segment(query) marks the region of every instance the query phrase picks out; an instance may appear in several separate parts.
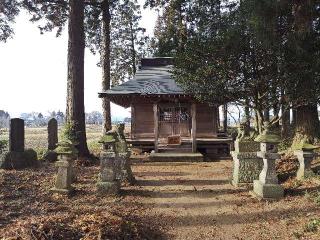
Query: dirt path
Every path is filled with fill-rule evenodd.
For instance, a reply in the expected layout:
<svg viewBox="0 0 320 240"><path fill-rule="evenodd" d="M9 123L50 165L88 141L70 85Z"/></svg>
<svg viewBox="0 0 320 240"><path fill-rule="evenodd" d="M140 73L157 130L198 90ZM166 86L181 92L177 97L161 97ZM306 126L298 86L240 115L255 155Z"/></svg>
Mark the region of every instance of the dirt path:
<svg viewBox="0 0 320 240"><path fill-rule="evenodd" d="M151 218L160 219L167 232L169 239L295 239L301 232L307 220L320 216L319 208L312 202L307 200L304 196L289 196L278 202L269 203L253 199L246 188L236 188L229 184L229 179L231 175L232 165L231 161L222 161L211 163L139 163L133 164L133 170L140 186L127 189L130 193L141 197L141 202L151 208L147 214ZM309 236L302 239L320 239Z"/></svg>

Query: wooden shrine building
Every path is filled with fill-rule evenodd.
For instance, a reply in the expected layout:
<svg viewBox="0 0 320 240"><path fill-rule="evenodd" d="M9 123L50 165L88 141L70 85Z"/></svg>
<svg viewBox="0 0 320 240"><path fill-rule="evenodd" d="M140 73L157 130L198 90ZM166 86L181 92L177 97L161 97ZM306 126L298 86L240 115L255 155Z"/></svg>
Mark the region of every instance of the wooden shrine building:
<svg viewBox="0 0 320 240"><path fill-rule="evenodd" d="M125 108L131 107L131 133L128 142L134 146L146 150L162 153L198 153L219 157L229 155L229 146L232 141L218 131L218 107L200 103L190 95L186 94L183 90L174 80L171 73L172 65L172 58L145 58L141 60L141 65L134 78L105 92L98 93L100 98L107 98L112 102Z"/></svg>

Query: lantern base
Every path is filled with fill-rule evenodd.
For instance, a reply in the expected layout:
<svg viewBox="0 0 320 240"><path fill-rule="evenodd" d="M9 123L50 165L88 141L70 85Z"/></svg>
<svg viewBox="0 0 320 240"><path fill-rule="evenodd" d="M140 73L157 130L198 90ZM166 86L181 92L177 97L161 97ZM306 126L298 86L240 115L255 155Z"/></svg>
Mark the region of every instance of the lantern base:
<svg viewBox="0 0 320 240"><path fill-rule="evenodd" d="M254 186L253 193L258 197L265 199L279 199L283 198L284 194L284 190L282 186L278 184L265 184L258 180L255 180L254 182Z"/></svg>
<svg viewBox="0 0 320 240"><path fill-rule="evenodd" d="M97 185L97 190L99 194L106 195L115 195L119 193L120 189L120 183L118 181L114 181L112 182L98 182Z"/></svg>
<svg viewBox="0 0 320 240"><path fill-rule="evenodd" d="M55 188L51 188L50 190L50 192L55 193L57 193L63 195L69 195L73 193L74 193L75 189L73 187L65 188L61 188L61 189L54 187Z"/></svg>

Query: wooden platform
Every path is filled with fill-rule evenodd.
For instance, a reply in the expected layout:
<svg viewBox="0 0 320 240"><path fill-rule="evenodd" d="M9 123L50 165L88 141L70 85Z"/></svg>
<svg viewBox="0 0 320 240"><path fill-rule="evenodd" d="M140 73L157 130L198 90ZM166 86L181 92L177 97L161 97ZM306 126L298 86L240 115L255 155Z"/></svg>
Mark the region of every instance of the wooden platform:
<svg viewBox="0 0 320 240"><path fill-rule="evenodd" d="M149 157L149 160L152 162L202 162L204 159L203 155L200 153L170 153L167 152L163 153L151 153Z"/></svg>
<svg viewBox="0 0 320 240"><path fill-rule="evenodd" d="M230 157L230 150L231 152L233 142L231 138L223 137L217 137L213 138L196 138L197 144L197 151L209 158L216 159ZM189 138L182 138L180 149L176 148L178 147L173 148L169 146L164 146L167 144L163 144L161 139L159 139L159 153L185 153L192 152L190 148L192 140ZM136 138L134 139L127 139L127 142L132 145L132 147L138 148L143 151L150 152L155 149L154 144L154 138Z"/></svg>

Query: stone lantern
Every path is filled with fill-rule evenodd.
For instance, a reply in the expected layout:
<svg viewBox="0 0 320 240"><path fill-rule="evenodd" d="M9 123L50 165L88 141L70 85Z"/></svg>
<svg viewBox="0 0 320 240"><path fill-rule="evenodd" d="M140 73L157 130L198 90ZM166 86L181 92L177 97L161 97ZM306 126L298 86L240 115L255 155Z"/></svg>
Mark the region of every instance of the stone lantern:
<svg viewBox="0 0 320 240"><path fill-rule="evenodd" d="M55 187L50 190L53 192L65 194L68 194L74 190L72 186L71 187L72 182L74 182L76 178L75 172L73 168L73 163L74 161L77 157L77 150L74 145L70 142L66 141L62 141L57 144L56 152L58 156L58 160L55 165L58 167L58 173L56 177L56 180Z"/></svg>
<svg viewBox="0 0 320 240"><path fill-rule="evenodd" d="M278 150L277 146L280 141L280 137L276 134L270 131L268 124L269 123L265 123L265 128L263 132L254 140L260 143L260 151L256 154L263 159L263 168L259 176L259 180L254 180L254 187L253 191L255 195L264 199L279 199L283 197L284 193L283 187L278 183L278 178L276 173L275 162L278 159L280 159L280 154L278 154Z"/></svg>
<svg viewBox="0 0 320 240"><path fill-rule="evenodd" d="M99 143L101 143L103 147L101 152L100 155L100 173L99 180L97 184L97 189L100 194L104 194L109 195L116 194L119 192L120 188L120 183L118 179L117 180L116 161L116 156L117 154L115 145L116 141L114 137L110 135L105 135L100 139Z"/></svg>
<svg viewBox="0 0 320 240"><path fill-rule="evenodd" d="M314 150L319 148L319 146L315 146L311 144L303 143L301 145L297 146L295 152L294 150L294 154L297 156L299 163L299 168L297 172L297 178L298 180L302 180L303 179L309 175L313 174L311 167L311 163L315 156Z"/></svg>

